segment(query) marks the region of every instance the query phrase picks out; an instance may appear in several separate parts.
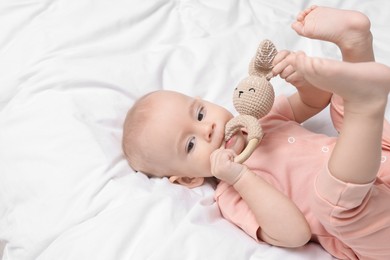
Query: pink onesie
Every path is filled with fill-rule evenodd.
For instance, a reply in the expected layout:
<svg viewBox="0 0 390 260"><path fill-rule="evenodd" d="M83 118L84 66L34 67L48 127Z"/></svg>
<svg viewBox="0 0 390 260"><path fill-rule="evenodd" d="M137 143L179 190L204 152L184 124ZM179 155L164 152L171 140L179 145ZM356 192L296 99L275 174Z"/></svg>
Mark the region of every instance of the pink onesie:
<svg viewBox="0 0 390 260"><path fill-rule="evenodd" d="M390 259L390 247L385 238L390 239L390 173L384 170L389 167L390 155L389 151L390 129L386 123L385 128L386 134L383 142L382 163L377 179L373 184L359 185L344 183L334 178L327 170L327 162L337 138L311 132L295 122L293 113L286 97L278 97L270 113L260 121L265 134L259 146L245 163L251 170L263 178L294 201L305 216L311 228L313 241L320 243L329 253L340 259ZM237 225L258 241L256 234L259 227L253 214L245 202L234 188L221 181L217 188L215 196L217 202L224 217ZM342 121L342 106L340 97L333 97L332 102L331 113L336 129L340 128Z"/></svg>

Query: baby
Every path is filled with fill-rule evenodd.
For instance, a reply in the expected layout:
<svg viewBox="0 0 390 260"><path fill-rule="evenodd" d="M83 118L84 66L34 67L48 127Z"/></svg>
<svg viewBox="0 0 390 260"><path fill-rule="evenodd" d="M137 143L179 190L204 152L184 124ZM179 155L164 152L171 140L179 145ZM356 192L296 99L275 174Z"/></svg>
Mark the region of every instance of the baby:
<svg viewBox="0 0 390 260"><path fill-rule="evenodd" d="M169 91L159 91L148 94L137 101L129 111L124 125L123 148L126 158L133 169L157 177L168 177L171 182L181 184L191 188L201 185L206 177L215 177L220 180L215 197L223 216L240 227L255 239L274 245L286 247L299 247L310 241L318 242L333 256L343 259L390 259L390 249L388 242L390 227L390 164L386 160L390 155L390 128L384 117L390 85L390 67L374 62L370 24L367 17L359 12L313 6L301 12L292 27L299 35L335 43L341 50L343 61L338 61L308 57L303 52L295 53L281 50L274 59L273 75L278 75L294 86L298 92L288 97L278 97L270 113L260 120L265 136L249 159L242 164L234 163L233 158L243 150L246 144L245 134L240 132L225 143L224 138L224 125L232 118L232 114L224 108L204 100ZM333 124L340 134L336 138L310 132L300 125L330 104Z"/></svg>

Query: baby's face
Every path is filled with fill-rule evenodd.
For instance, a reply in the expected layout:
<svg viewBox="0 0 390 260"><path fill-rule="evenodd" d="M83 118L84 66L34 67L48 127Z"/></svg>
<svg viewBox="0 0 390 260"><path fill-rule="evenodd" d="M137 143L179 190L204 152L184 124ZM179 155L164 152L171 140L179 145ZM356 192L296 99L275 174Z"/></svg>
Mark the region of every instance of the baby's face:
<svg viewBox="0 0 390 260"><path fill-rule="evenodd" d="M210 156L212 152L221 147L225 147L224 132L226 123L232 118L232 114L224 108L215 104L199 99L189 97L179 93L166 91L157 93L153 98L153 107L147 129L142 135L147 138L148 150L149 154L165 174L170 176L195 177L212 177L210 169ZM234 136L228 143L226 148L233 149L238 154L243 150L245 143L245 138L241 133Z"/></svg>

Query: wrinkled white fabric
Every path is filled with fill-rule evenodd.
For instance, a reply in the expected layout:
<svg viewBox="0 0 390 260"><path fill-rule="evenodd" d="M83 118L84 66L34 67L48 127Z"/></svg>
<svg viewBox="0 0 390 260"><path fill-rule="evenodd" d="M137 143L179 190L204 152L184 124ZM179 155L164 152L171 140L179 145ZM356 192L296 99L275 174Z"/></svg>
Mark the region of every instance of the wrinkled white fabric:
<svg viewBox="0 0 390 260"><path fill-rule="evenodd" d="M210 183L192 190L171 183L166 179L149 179L140 173L135 173L128 167L121 150L122 125L126 112L137 98L148 92L159 89L176 90L188 95L198 96L226 107L233 112L232 93L236 84L247 75L247 67L260 41L266 38L271 39L279 49L305 50L309 55L340 58L335 45L301 38L289 28L298 11L315 1L253 0L157 0L153 1L133 0L0 0L0 241L6 241L3 260L100 259L332 259L319 245L311 244L296 250L288 250L257 243L232 224L222 218L213 198L214 188ZM314 2L335 7L355 9L365 12L371 19L377 61L385 63L390 61L389 14L390 3L384 0L361 1L355 0L334 2L330 0ZM322 113L306 125L316 131L329 132L330 127L327 113ZM290 93L294 90L277 77L272 81L277 95Z"/></svg>

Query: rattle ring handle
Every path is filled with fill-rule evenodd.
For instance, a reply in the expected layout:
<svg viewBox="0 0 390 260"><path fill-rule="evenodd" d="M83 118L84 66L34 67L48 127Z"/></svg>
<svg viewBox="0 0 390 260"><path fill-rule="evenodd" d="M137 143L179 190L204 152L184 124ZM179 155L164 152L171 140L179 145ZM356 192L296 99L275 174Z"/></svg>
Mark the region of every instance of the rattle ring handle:
<svg viewBox="0 0 390 260"><path fill-rule="evenodd" d="M258 142L259 144L259 139L255 138L250 140L249 141L247 145L243 151L237 156L234 158L234 162L238 163L242 163L248 159L253 152L257 146Z"/></svg>

